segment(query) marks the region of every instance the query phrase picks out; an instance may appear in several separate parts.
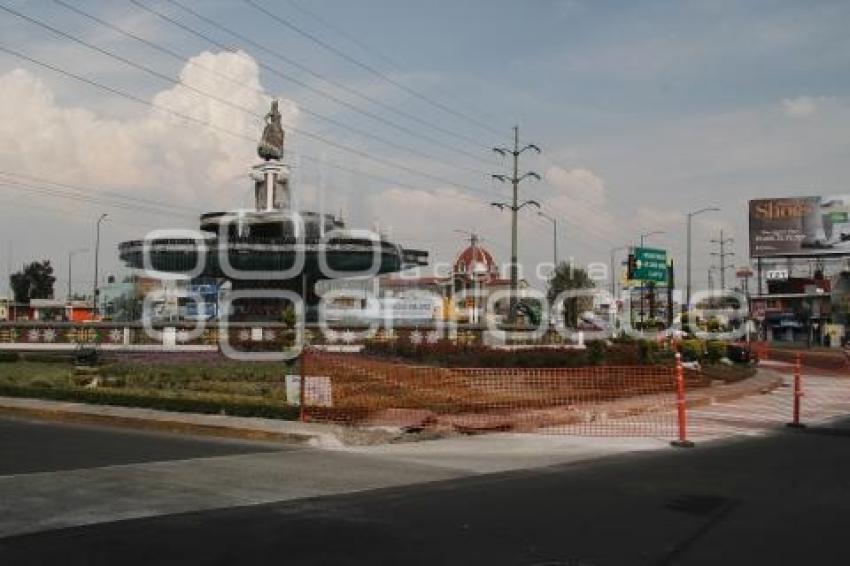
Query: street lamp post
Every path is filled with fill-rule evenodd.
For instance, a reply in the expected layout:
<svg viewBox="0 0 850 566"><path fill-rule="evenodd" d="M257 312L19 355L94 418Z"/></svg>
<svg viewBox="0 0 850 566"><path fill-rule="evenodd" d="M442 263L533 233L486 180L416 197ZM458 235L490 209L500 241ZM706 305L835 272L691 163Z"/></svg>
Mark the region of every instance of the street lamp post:
<svg viewBox="0 0 850 566"><path fill-rule="evenodd" d="M713 275L717 268L717 267L713 265L708 268L707 275L708 276L707 281L709 293L711 296L711 300L713 300L714 284L714 280Z"/></svg>
<svg viewBox="0 0 850 566"><path fill-rule="evenodd" d="M558 265L557 240L557 219L549 215L542 211L538 211L538 215L548 220L552 223L553 227L553 260L554 264L553 277Z"/></svg>
<svg viewBox="0 0 850 566"><path fill-rule="evenodd" d="M718 212L721 210L716 207L707 207L705 208L687 213L687 246L686 255L686 299L683 306L683 312L687 312L686 309L688 309L691 301L691 250L692 228L692 218L697 215L707 212Z"/></svg>
<svg viewBox="0 0 850 566"><path fill-rule="evenodd" d="M510 154L513 158L512 176L497 174L491 175L494 179L504 182L510 181L512 185L512 199L511 203L496 202L490 203L501 210L508 209L512 212L511 266L511 291L508 323L514 323L516 319L518 286L518 211L529 204L540 208L539 203L533 200L518 203L518 191L519 183L527 177L531 177L540 180L540 176L532 171L527 172L520 177L518 173L518 166L519 156L525 151L530 149L540 153L540 148L533 144L528 144L521 148L519 146L519 140L518 127L514 127L514 141L513 148L492 148L497 154L504 156Z"/></svg>
<svg viewBox="0 0 850 566"><path fill-rule="evenodd" d="M98 263L99 257L100 227L103 220L107 218L108 214L104 212L98 219L96 223L95 257L94 266L93 302L93 313L96 317L98 313L98 288L99 268Z"/></svg>
<svg viewBox="0 0 850 566"><path fill-rule="evenodd" d="M616 303L617 297L617 288L616 286L617 282L615 262L616 258L616 252L621 251L628 249L628 246L620 246L610 249L610 267L611 289L612 301Z"/></svg>
<svg viewBox="0 0 850 566"><path fill-rule="evenodd" d="M645 239L651 236L660 235L662 235L666 233L663 231L653 231L651 232L645 233L640 235L640 247L644 247L645 241Z"/></svg>
<svg viewBox="0 0 850 566"><path fill-rule="evenodd" d="M89 251L88 248L78 248L76 249L69 250L68 255L68 281L67 300L70 301L72 296L72 264L73 256L79 253L84 253Z"/></svg>

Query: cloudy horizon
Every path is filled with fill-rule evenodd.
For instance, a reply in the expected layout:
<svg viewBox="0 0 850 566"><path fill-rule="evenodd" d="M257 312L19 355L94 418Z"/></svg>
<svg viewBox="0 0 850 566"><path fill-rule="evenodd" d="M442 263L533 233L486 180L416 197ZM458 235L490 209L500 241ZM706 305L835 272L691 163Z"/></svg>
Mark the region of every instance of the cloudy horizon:
<svg viewBox="0 0 850 566"><path fill-rule="evenodd" d="M509 217L488 205L508 197L508 188L488 178L509 166L488 148L511 143L511 126L519 124L523 143L537 143L544 152L523 154L522 169L538 171L543 180L524 182L520 194L559 220L559 259L607 263L611 248L636 242L641 233L663 231L649 241L668 250L683 267L685 212L718 205L723 212L699 217L695 223L694 280L702 284L711 261L709 240L720 230L735 240L735 266L748 264L746 201L756 198L847 193L850 40L843 31L850 7L840 2L775 2L597 3L570 1L439 3L439 8L377 0L356 7L340 1L259 3L392 80L381 77L289 30L242 2L184 2L193 10L253 40L256 46L234 38L167 1L68 3L156 45L181 54L180 61L53 2L6 2L2 5L156 72L158 76L99 53L8 12L0 13L0 44L33 60L0 51L0 171L85 188L87 200L62 198L39 182L28 184L2 178L0 270L34 259L51 259L57 271L57 293L66 287L67 251L92 245L94 220L103 212L111 214L102 234L101 275L125 273L117 257L116 243L162 227L194 228L200 212L249 206L251 199L250 166L256 162L255 141L270 99L280 99L297 196L304 207L342 213L351 228L380 228L407 246L428 249L434 262L451 261L466 237L455 230L476 230L500 262L509 261ZM520 258L527 271L552 257L552 227L532 210L521 213ZM215 47L145 10L138 3L179 20L237 51ZM90 254L75 258L74 289L82 293L91 287L92 258ZM136 97L136 102L43 67L34 59ZM135 210L114 206L116 194L150 203ZM304 67L291 66L275 53Z"/></svg>

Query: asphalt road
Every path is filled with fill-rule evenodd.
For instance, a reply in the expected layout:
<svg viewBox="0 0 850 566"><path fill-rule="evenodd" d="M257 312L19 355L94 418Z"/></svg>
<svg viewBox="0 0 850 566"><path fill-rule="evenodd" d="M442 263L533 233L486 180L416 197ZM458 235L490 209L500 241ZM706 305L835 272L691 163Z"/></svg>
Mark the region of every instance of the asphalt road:
<svg viewBox="0 0 850 566"><path fill-rule="evenodd" d="M850 433L849 427L828 430L790 431L767 437L703 445L691 450L672 450L614 457L591 462L461 478L345 494L177 514L62 529L0 539L0 564L268 564L506 564L635 565L797 564L842 565L850 563L850 547L846 535L850 512ZM343 466L335 474L350 473Z"/></svg>
<svg viewBox="0 0 850 566"><path fill-rule="evenodd" d="M126 464L250 453L286 449L281 446L265 446L258 443L250 443L211 438L202 438L120 429L6 419L0 419L0 475L67 470Z"/></svg>

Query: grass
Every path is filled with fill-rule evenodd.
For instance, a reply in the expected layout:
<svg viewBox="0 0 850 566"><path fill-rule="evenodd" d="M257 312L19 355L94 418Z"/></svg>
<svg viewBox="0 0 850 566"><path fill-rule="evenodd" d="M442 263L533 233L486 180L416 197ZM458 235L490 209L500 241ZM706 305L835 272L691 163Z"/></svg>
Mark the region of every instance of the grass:
<svg viewBox="0 0 850 566"><path fill-rule="evenodd" d="M200 413L222 413L241 416L255 416L288 419L297 418L297 409L286 405L284 378L289 369L278 363L243 363L228 361L209 363L140 364L116 363L100 367L92 374L78 374L72 364L40 361L21 361L0 364L0 395L42 398Z"/></svg>
<svg viewBox="0 0 850 566"><path fill-rule="evenodd" d="M280 363L248 363L217 359L204 361L176 362L157 360L107 363L92 373L78 373L73 365L52 360L24 361L0 363L0 395L39 398L178 411L289 419L297 418L297 408L286 404L284 375L295 370ZM501 375L496 368L490 377L485 370L481 378L464 377L450 368L414 367L387 360L352 358L337 360L312 358L310 373L333 376L334 382L334 411L365 411L396 407L425 408L451 412L514 407L537 408L558 404L608 400L670 390L672 369L654 366L633 369L641 375L626 374L601 367L562 369L557 379L541 378L533 368L516 368L516 374ZM740 381L756 373L754 367L705 364L701 378L689 383L689 387L706 386L711 380Z"/></svg>

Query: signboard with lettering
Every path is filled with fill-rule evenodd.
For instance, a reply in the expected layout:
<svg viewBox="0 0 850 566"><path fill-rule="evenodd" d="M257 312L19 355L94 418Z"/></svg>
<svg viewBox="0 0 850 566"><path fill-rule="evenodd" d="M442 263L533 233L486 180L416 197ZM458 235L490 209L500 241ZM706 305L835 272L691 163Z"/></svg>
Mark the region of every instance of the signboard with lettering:
<svg viewBox="0 0 850 566"><path fill-rule="evenodd" d="M807 256L845 254L850 255L850 194L842 195L749 200L749 221L750 257Z"/></svg>
<svg viewBox="0 0 850 566"><path fill-rule="evenodd" d="M634 252L635 258L635 268L631 278L638 280L659 283L665 283L668 277L667 266L667 254L666 250L648 248L636 247Z"/></svg>
<svg viewBox="0 0 850 566"><path fill-rule="evenodd" d="M765 271L765 279L769 280L778 281L784 281L789 279L789 273L787 269L773 269Z"/></svg>
<svg viewBox="0 0 850 566"><path fill-rule="evenodd" d="M304 395L305 405L310 406L329 407L333 407L332 385L330 377L326 376L305 376L305 390ZM301 399L301 375L287 374L285 377L285 385L287 404L299 407Z"/></svg>

